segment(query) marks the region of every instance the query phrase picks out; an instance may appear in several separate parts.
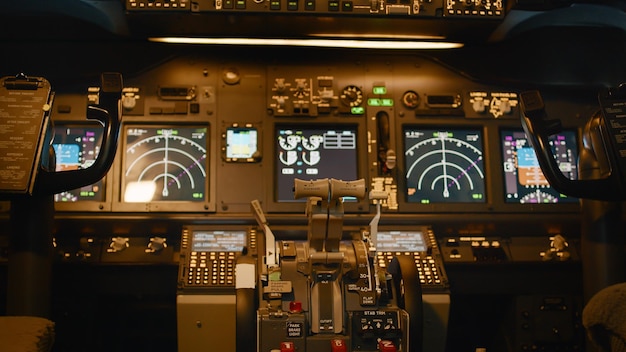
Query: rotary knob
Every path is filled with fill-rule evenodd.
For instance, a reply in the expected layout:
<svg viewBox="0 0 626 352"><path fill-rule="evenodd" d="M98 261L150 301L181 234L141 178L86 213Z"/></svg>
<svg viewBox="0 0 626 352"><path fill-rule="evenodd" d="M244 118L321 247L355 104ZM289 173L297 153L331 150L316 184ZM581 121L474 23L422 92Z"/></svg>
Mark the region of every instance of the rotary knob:
<svg viewBox="0 0 626 352"><path fill-rule="evenodd" d="M124 95L122 98L122 105L124 109L128 110L132 110L136 105L136 97L133 95Z"/></svg>
<svg viewBox="0 0 626 352"><path fill-rule="evenodd" d="M276 92L281 94L285 92L286 90L285 79L283 78L276 78L275 81L275 85L274 87Z"/></svg>
<svg viewBox="0 0 626 352"><path fill-rule="evenodd" d="M477 113L484 113L486 110L485 104L485 100L481 98L476 98L473 103L472 105L472 109Z"/></svg>
<svg viewBox="0 0 626 352"><path fill-rule="evenodd" d="M418 107L420 102L420 96L414 91L408 91L403 94L402 99L402 104L406 107L410 109L414 109Z"/></svg>
<svg viewBox="0 0 626 352"><path fill-rule="evenodd" d="M119 252L124 250L129 247L129 238L125 237L113 237L110 244L108 249L106 250L109 252Z"/></svg>
<svg viewBox="0 0 626 352"><path fill-rule="evenodd" d="M167 247L166 240L166 238L160 237L153 237L149 239L151 240L148 244L148 248L146 249L146 253L153 253L162 251L163 249Z"/></svg>

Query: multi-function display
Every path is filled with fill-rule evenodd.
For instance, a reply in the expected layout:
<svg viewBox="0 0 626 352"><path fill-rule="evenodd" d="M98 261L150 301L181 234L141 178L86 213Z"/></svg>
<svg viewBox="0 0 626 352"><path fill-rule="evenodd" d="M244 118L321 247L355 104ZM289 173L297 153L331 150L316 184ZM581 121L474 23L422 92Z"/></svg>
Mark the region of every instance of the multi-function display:
<svg viewBox="0 0 626 352"><path fill-rule="evenodd" d="M578 198L567 197L553 189L545 178L538 163L534 149L530 145L524 130L501 130L501 142L503 157L503 166L506 202L509 203L540 204L563 202L577 202ZM565 131L550 137L550 144L554 155L561 171L565 176L573 180L577 179L577 148L576 135L574 131Z"/></svg>
<svg viewBox="0 0 626 352"><path fill-rule="evenodd" d="M125 145L123 161L122 194L122 201L129 203L163 201L185 201L202 202L206 201L207 183L207 128L198 126L162 126L158 127L148 126L126 126L124 131Z"/></svg>
<svg viewBox="0 0 626 352"><path fill-rule="evenodd" d="M277 202L295 201L293 193L294 179L311 180L325 178L332 178L349 181L357 180L357 135L355 127L337 128L326 129L322 128L283 127L276 130L276 148Z"/></svg>
<svg viewBox="0 0 626 352"><path fill-rule="evenodd" d="M485 202L485 175L484 171L482 134L479 129L453 129L455 130L412 127L405 127L403 131L404 135L404 157L406 173L406 191L407 202L427 204L432 203L468 203Z"/></svg>
<svg viewBox="0 0 626 352"><path fill-rule="evenodd" d="M93 164L98 156L101 147L103 130L102 127L94 126L93 127L76 125L70 125L64 126L58 123L54 130L55 133L53 143L56 159L56 171L67 171L88 168ZM101 180L96 183L73 190L66 191L53 195L56 202L94 201L103 202L105 197L104 181Z"/></svg>

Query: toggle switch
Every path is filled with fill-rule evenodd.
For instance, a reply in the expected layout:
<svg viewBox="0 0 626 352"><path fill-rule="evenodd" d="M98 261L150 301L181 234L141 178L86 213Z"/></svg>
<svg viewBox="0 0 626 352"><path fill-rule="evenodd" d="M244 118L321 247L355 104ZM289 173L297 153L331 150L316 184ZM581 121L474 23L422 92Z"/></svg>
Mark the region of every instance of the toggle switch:
<svg viewBox="0 0 626 352"><path fill-rule="evenodd" d="M331 342L331 352L347 352L347 347L344 339L332 339Z"/></svg>
<svg viewBox="0 0 626 352"><path fill-rule="evenodd" d="M280 345L280 352L295 352L295 346L293 342L281 342Z"/></svg>
<svg viewBox="0 0 626 352"><path fill-rule="evenodd" d="M393 342L394 341L386 340L380 340L378 344L378 351L381 352L395 352L398 350Z"/></svg>

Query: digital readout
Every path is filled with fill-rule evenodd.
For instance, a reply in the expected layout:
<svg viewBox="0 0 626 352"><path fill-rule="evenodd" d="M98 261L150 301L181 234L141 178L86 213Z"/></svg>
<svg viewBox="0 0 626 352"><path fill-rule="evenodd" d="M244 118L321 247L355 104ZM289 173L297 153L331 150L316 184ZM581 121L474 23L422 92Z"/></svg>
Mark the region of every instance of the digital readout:
<svg viewBox="0 0 626 352"><path fill-rule="evenodd" d="M427 248L422 231L379 231L377 234L377 239L376 243L377 251L382 252L423 252L427 250Z"/></svg>
<svg viewBox="0 0 626 352"><path fill-rule="evenodd" d="M246 235L245 231L194 231L192 235L191 247L192 251L199 252L238 252L242 251L245 244Z"/></svg>

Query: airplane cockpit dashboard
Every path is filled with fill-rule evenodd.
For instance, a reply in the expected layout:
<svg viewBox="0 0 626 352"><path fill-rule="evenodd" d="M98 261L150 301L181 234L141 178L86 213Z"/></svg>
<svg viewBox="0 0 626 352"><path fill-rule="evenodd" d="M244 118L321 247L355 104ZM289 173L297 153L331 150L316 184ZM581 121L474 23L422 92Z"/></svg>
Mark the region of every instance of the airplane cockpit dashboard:
<svg viewBox="0 0 626 352"><path fill-rule="evenodd" d="M383 351L590 351L580 316L587 299L601 285L589 283L588 268L609 274L624 262L601 265L588 258L586 243L603 227L593 225L601 206L555 187L523 118L534 106L526 92L540 90L547 116L561 120L543 146L567 181L585 180L589 145L587 122L599 110L598 93L626 82L626 5L620 1L442 0L28 0L0 4L0 289L0 315L37 315L54 321L55 336L51 351ZM612 240L624 247L621 209L618 205ZM98 177L86 172L100 167Z"/></svg>

